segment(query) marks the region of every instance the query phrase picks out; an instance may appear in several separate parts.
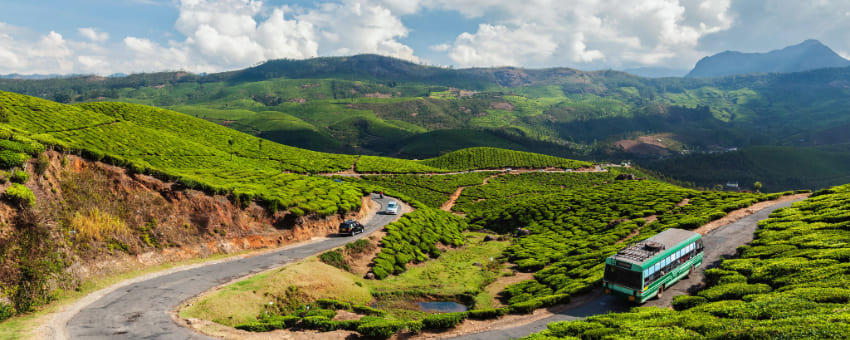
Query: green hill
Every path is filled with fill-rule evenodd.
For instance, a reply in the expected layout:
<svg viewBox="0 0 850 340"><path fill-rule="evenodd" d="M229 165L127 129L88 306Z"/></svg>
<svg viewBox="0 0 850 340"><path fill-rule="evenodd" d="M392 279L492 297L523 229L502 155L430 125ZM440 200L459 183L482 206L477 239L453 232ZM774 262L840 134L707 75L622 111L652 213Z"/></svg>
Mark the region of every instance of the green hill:
<svg viewBox="0 0 850 340"><path fill-rule="evenodd" d="M541 168L556 167L570 169L591 165L591 163L538 154L485 147L477 147L455 151L436 158L422 160L421 163L432 167L460 171L479 169L500 169L509 167L524 168Z"/></svg>
<svg viewBox="0 0 850 340"><path fill-rule="evenodd" d="M233 192L242 201L256 199L274 208L297 208L301 211L330 215L355 209L360 206L360 193L357 188L334 182L326 177L302 176L306 174L332 173L353 169L369 173L439 173L448 171L511 166L515 167L578 166L586 163L542 155L487 148L465 150L436 159L420 162L382 157L339 155L305 150L272 142L177 112L135 104L100 102L69 106L31 97L0 91L0 107L6 114L8 122L0 125L7 127L9 137L35 141L62 149L81 153L91 158L130 168L134 171L175 179L185 186L215 193ZM460 163L451 156L460 154L473 161Z"/></svg>
<svg viewBox="0 0 850 340"><path fill-rule="evenodd" d="M453 69L425 66L373 54L348 57L329 57L304 60L275 60L247 69L199 76L180 72L133 75L121 78L80 77L63 79L33 80L0 79L0 89L66 102L119 101L156 106L179 111L273 141L315 151L424 159L468 147L491 146L579 159L604 159L649 161L656 157L674 157L681 151L703 152L762 145L810 148L850 142L843 132L850 123L845 109L850 103L850 68L710 78L642 78L616 71L586 72L564 68L537 69L501 68ZM665 136L664 145L647 144L661 135ZM850 172L835 175L818 174L822 178L843 177ZM725 177L714 177L709 182L725 181ZM826 186L842 183L826 181Z"/></svg>
<svg viewBox="0 0 850 340"><path fill-rule="evenodd" d="M838 149L767 146L746 147L734 152L728 152L690 155L680 158L645 164L649 168L677 179L692 182L698 186L710 188L719 184L724 185L728 182L738 182L742 187L751 188L754 182L759 181L764 185L763 189L769 191L777 191L801 189L817 189L827 187L835 183L850 182L850 156L845 147Z"/></svg>

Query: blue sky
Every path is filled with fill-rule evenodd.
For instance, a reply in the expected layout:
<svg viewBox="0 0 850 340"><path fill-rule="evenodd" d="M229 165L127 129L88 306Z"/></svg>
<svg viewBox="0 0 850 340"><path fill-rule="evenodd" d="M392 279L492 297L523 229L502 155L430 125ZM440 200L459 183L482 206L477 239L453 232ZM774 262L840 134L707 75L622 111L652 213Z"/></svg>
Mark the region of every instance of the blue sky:
<svg viewBox="0 0 850 340"><path fill-rule="evenodd" d="M459 67L487 66L570 67L586 70L658 67L688 70L702 57L727 50L764 52L816 38L846 57L850 51L850 41L845 37L850 28L850 1L733 0L523 0L324 0L320 1L284 0L126 0L122 1L88 0L62 1L54 0L0 1L0 74L56 74L87 73L102 74L186 70L194 72L214 72L246 67L268 59L377 53L426 64Z"/></svg>

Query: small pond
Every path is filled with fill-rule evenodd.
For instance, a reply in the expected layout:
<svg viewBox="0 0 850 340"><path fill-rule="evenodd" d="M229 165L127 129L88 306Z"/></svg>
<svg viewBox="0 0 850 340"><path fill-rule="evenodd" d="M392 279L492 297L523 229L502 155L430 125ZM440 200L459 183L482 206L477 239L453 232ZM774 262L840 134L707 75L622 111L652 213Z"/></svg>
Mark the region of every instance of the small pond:
<svg viewBox="0 0 850 340"><path fill-rule="evenodd" d="M467 307L464 305L456 302L446 301L432 301L430 302L418 302L421 311L426 312L436 312L440 313L457 312L462 312L467 311Z"/></svg>

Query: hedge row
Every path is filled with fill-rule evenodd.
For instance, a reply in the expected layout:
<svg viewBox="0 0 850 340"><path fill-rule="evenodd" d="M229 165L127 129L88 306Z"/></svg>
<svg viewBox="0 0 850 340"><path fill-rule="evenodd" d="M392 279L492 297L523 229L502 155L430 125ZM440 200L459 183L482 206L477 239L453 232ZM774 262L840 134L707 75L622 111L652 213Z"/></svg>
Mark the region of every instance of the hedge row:
<svg viewBox="0 0 850 340"><path fill-rule="evenodd" d="M392 274L399 274L406 271L406 264L413 262L423 262L431 258L438 258L441 253L437 247L438 243L451 246L459 246L463 245L464 240L461 234L467 227L466 223L460 218L442 210L427 208L421 208L413 212L406 214L399 220L390 224L385 227L387 234L382 240L383 248L373 261L374 265L372 270L377 279L383 279Z"/></svg>

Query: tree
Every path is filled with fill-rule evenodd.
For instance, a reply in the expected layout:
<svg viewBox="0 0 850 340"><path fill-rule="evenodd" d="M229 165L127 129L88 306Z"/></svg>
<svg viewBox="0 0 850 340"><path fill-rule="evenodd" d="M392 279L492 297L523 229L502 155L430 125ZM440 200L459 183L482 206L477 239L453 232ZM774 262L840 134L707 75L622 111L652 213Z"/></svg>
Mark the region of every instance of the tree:
<svg viewBox="0 0 850 340"><path fill-rule="evenodd" d="M233 153L233 149L234 141L231 137L229 140L228 138L228 143L230 147L230 159L232 162Z"/></svg>
<svg viewBox="0 0 850 340"><path fill-rule="evenodd" d="M755 192L757 192L758 193L762 187L762 183L760 181L756 181L753 185Z"/></svg>

